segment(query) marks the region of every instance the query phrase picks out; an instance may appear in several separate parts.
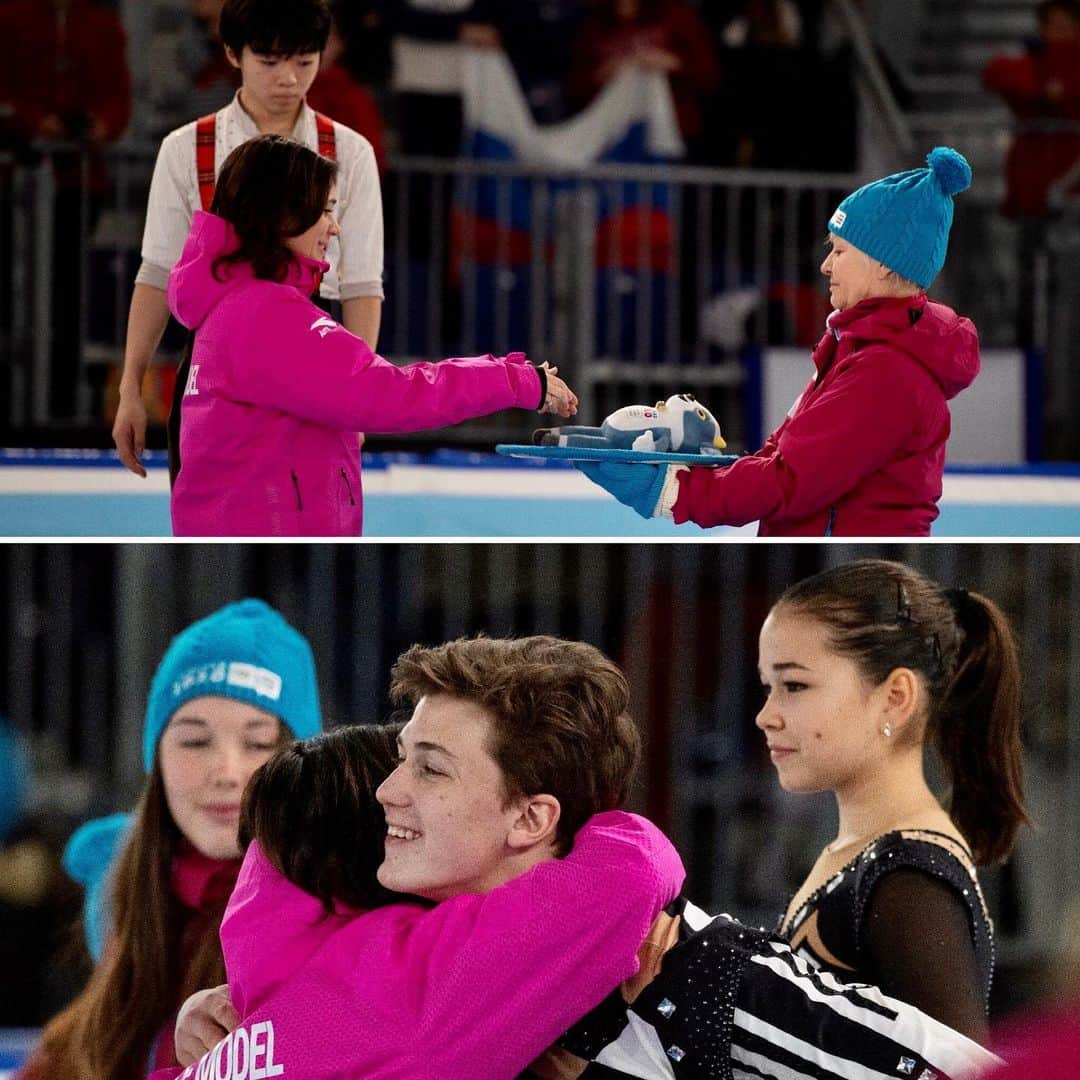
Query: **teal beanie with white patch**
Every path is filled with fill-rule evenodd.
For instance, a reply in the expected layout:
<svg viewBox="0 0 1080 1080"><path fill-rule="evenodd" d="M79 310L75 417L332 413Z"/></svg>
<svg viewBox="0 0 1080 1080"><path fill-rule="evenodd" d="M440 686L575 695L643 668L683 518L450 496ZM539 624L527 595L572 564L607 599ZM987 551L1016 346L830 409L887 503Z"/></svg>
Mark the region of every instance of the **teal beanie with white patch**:
<svg viewBox="0 0 1080 1080"><path fill-rule="evenodd" d="M927 289L944 265L953 215L953 197L971 186L971 169L964 156L950 147L935 147L927 157L927 167L894 174L863 186L845 198L829 220L828 230L906 279Z"/></svg>
<svg viewBox="0 0 1080 1080"><path fill-rule="evenodd" d="M314 660L308 641L275 610L261 600L250 598L231 603L186 628L173 639L154 676L146 708L143 743L144 768L150 772L162 732L175 711L188 700L205 695L229 697L251 704L277 716L298 740L319 734L322 725Z"/></svg>

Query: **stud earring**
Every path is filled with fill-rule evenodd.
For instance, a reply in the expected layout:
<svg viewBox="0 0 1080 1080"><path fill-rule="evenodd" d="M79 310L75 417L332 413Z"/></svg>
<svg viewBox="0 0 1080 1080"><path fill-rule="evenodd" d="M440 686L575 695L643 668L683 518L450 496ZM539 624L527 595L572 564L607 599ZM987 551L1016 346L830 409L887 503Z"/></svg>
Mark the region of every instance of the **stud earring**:
<svg viewBox="0 0 1080 1080"><path fill-rule="evenodd" d="M883 735L888 738L892 733L892 729L890 724L886 723L883 728Z"/></svg>

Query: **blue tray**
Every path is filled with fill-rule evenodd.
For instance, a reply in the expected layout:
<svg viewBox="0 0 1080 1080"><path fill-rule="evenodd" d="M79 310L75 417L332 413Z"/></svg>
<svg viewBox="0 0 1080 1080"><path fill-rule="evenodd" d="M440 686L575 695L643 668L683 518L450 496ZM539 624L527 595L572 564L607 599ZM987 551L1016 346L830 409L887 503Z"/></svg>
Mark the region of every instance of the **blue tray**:
<svg viewBox="0 0 1080 1080"><path fill-rule="evenodd" d="M698 454L653 452L619 449L606 449L586 447L571 447L506 444L498 444L495 448L497 453L508 456L528 458L545 458L570 462L618 462L648 464L666 464L670 463L700 466L728 466L739 459L734 455Z"/></svg>

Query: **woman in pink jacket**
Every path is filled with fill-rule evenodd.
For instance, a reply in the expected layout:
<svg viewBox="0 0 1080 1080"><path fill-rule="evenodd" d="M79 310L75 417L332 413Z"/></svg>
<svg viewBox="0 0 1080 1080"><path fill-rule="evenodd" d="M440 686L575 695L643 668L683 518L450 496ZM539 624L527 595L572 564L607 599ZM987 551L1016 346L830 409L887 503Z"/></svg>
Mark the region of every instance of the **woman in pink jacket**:
<svg viewBox="0 0 1080 1080"><path fill-rule="evenodd" d="M862 187L843 200L829 221L829 252L822 265L833 306L825 334L814 351L812 377L798 400L761 450L722 469L600 463L581 466L584 473L646 518L664 515L705 527L760 522L759 535L927 536L937 515L951 419L948 402L972 382L979 371L978 335L973 324L944 305L927 300L926 291L944 263L953 212L953 196L970 186L971 172L966 160L953 149L938 147L927 156L928 167L895 174Z"/></svg>
<svg viewBox="0 0 1080 1080"><path fill-rule="evenodd" d="M181 407L180 470L172 491L172 522L175 535L360 535L362 528L362 499L357 431L388 433L438 428L514 406L572 415L577 399L552 368L532 366L521 353L394 366L324 313L309 298L329 265L324 261L328 240L337 233L335 164L294 142L269 134L249 141L232 153L223 166L210 213L196 212L184 252L169 277L168 296L171 313L197 335Z"/></svg>

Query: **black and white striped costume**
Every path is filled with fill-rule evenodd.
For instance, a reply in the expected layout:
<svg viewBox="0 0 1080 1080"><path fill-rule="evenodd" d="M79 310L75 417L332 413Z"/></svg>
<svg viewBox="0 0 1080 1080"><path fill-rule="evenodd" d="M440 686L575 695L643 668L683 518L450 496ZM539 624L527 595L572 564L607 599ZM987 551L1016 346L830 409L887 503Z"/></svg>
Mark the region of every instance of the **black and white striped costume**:
<svg viewBox="0 0 1080 1080"><path fill-rule="evenodd" d="M538 1062L536 1075L594 1080L633 1077L651 1080L823 1080L840 1077L844 1080L963 1080L977 1076L998 1060L976 1043L911 1006L888 997L872 986L840 982L830 973L814 969L777 936L745 926L725 915L712 917L685 901L675 902L682 907L678 942L665 954L661 970L628 1006L619 989L565 1035L559 1045L582 1062L577 1070L566 1063L546 1073Z"/></svg>

